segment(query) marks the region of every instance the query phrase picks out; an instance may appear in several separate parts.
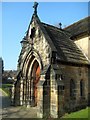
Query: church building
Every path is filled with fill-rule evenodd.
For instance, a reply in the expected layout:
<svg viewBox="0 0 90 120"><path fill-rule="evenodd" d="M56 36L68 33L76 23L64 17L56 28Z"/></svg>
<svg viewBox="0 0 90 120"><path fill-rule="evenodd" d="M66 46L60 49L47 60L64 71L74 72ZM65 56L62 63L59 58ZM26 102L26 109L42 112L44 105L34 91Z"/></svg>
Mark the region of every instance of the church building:
<svg viewBox="0 0 90 120"><path fill-rule="evenodd" d="M33 8L34 6L34 12L32 16L31 21L28 27L28 29L25 36L24 37L21 42L22 47L18 61L18 69L17 80L14 85L12 99L13 99L13 103L15 106L19 105L23 106L24 105L28 107L36 107L37 109L37 117L42 118L47 116L51 116L53 118L58 118L62 116L66 113L70 113L70 112L79 110L88 106L90 101L90 67L90 17L88 17L73 24L63 29L41 22L37 14L37 8L38 4L39 3L35 2Z"/></svg>

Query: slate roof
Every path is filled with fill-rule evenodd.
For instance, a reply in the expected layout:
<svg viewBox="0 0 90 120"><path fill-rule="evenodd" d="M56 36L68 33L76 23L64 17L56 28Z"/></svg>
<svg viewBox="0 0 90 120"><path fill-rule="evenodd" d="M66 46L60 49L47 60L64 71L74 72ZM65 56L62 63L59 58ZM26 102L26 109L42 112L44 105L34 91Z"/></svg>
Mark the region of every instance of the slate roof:
<svg viewBox="0 0 90 120"><path fill-rule="evenodd" d="M77 36L84 33L89 33L90 35L90 16L87 17L69 26L63 29L67 31L71 34L71 37Z"/></svg>
<svg viewBox="0 0 90 120"><path fill-rule="evenodd" d="M48 35L51 39L53 43L56 48L58 57L57 58L62 61L72 62L77 63L87 64L88 62L88 61L81 51L76 45L69 37L70 36L68 36L66 31L58 28L51 25L50 25L43 23L42 24L46 31Z"/></svg>

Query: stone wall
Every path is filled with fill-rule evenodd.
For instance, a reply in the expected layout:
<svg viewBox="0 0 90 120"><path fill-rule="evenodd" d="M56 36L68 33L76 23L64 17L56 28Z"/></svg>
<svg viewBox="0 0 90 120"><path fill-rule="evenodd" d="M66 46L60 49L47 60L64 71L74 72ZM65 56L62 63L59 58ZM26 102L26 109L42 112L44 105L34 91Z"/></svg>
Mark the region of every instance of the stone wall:
<svg viewBox="0 0 90 120"><path fill-rule="evenodd" d="M40 28L41 27L37 25L39 24L34 23L36 22L34 20L31 25L31 28L35 27L35 31L36 29L35 33L35 37L33 39L34 45L33 45L35 50L37 50L41 58L43 65L44 66L48 65L49 63L50 65L50 60L51 48L46 39L45 38L45 37Z"/></svg>
<svg viewBox="0 0 90 120"><path fill-rule="evenodd" d="M65 106L64 106L65 108L66 113L67 111L72 111L83 108L83 107L87 106L88 96L88 69L87 67L71 66L65 65L67 66L61 66L61 69L63 69L62 75L64 75L63 79L65 88L64 93ZM74 92L75 96L74 97L70 97L70 82L71 78L75 83L75 89L74 91L75 93ZM84 84L83 90L84 94L82 97L80 94L80 81L83 80Z"/></svg>
<svg viewBox="0 0 90 120"><path fill-rule="evenodd" d="M77 66L67 65L57 64L53 64L55 65L51 65L50 71L48 71L49 67L48 65L45 71L45 66L41 73L40 82L39 80L38 87L38 97L37 101L38 101L37 105L38 113L37 111L37 116L41 118L44 117L46 117L50 115L51 117L56 118L61 117L64 113L78 110L87 106L88 102L88 68L84 66L83 67ZM73 79L75 83L76 86L75 91L75 97L71 98L70 95L70 80ZM84 96L80 96L80 80L83 80L84 82ZM46 71L50 76L51 77L46 77Z"/></svg>
<svg viewBox="0 0 90 120"><path fill-rule="evenodd" d="M51 116L55 118L60 117L64 114L64 113L69 112L75 111L86 107L88 103L88 69L89 68L85 67L74 66L64 65L59 64L57 65L52 66L53 69L51 71L50 83L51 83L50 89L51 95L50 100L51 98L50 103L50 110L51 110L50 112ZM70 96L70 80L73 79L75 83L76 87L75 88L75 96L71 97ZM80 81L83 80L84 82L84 96L81 96L80 93ZM59 77L54 77L57 75Z"/></svg>

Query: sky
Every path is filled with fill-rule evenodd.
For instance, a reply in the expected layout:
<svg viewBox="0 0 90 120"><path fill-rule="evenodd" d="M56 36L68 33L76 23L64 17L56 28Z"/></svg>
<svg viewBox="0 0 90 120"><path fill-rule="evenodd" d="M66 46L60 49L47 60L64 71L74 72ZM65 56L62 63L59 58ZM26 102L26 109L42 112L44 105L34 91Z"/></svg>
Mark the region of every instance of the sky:
<svg viewBox="0 0 90 120"><path fill-rule="evenodd" d="M4 2L0 3L0 9L2 6L2 11L0 10L0 15L3 18L1 19L0 20L0 25L2 28L2 30L0 30L0 39L2 39L1 44L2 42L2 45L0 44L0 57L2 57L4 61L4 70L16 70L17 68L18 58L20 53L21 47L20 41L22 40L29 25L33 12L33 2ZM67 26L75 22L88 16L88 2L39 2L38 11L38 15L41 21L47 23L47 24L56 25L61 22L63 27Z"/></svg>

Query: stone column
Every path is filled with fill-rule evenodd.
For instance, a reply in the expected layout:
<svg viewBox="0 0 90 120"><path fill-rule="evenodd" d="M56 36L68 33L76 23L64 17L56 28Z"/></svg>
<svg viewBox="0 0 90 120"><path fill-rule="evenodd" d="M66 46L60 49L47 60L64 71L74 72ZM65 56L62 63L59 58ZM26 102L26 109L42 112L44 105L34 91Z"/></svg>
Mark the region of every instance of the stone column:
<svg viewBox="0 0 90 120"><path fill-rule="evenodd" d="M31 96L30 100L31 102L31 106L35 105L33 103L34 100L33 99L33 77L31 80Z"/></svg>
<svg viewBox="0 0 90 120"><path fill-rule="evenodd" d="M32 93L31 89L32 85L31 87L32 78L30 76L30 80L29 83L30 81L29 85L30 83L30 89L29 87L30 93L29 91L30 103L30 107L31 105L31 94L32 96L31 92Z"/></svg>
<svg viewBox="0 0 90 120"><path fill-rule="evenodd" d="M30 104L30 89L31 91L30 87L31 88L30 84L30 80L29 78L28 83L29 83L28 88L29 86L28 90L28 94L29 106Z"/></svg>
<svg viewBox="0 0 90 120"><path fill-rule="evenodd" d="M64 115L65 111L64 110L64 88L62 87L64 87L62 83L58 85L58 118L59 118Z"/></svg>
<svg viewBox="0 0 90 120"><path fill-rule="evenodd" d="M25 84L27 84L26 91L26 103L27 107L30 107L30 103L29 94L29 79L27 79L27 83Z"/></svg>
<svg viewBox="0 0 90 120"><path fill-rule="evenodd" d="M50 111L51 117L56 118L57 118L61 117L64 113L64 83L61 77L60 72L61 71L53 71L52 69L50 79L51 94L50 107Z"/></svg>
<svg viewBox="0 0 90 120"><path fill-rule="evenodd" d="M20 105L23 105L23 79L21 77L20 86Z"/></svg>
<svg viewBox="0 0 90 120"><path fill-rule="evenodd" d="M55 76L54 73L51 73L50 82L50 88L51 86L50 90L51 94L50 99L50 116L53 118L58 118L58 91L57 84L55 80Z"/></svg>
<svg viewBox="0 0 90 120"><path fill-rule="evenodd" d="M15 92L15 88L14 83L11 90L12 94L11 92L11 105L14 105L15 99L14 101Z"/></svg>
<svg viewBox="0 0 90 120"><path fill-rule="evenodd" d="M51 88L51 93L50 106L50 116L53 118L58 118L58 94L57 85L52 87ZM56 89L55 90L55 88L56 88Z"/></svg>
<svg viewBox="0 0 90 120"><path fill-rule="evenodd" d="M38 100L37 105L37 117L39 118L43 118L43 86L38 86L38 95L37 102Z"/></svg>
<svg viewBox="0 0 90 120"><path fill-rule="evenodd" d="M23 81L23 105L26 105L26 81L24 76Z"/></svg>
<svg viewBox="0 0 90 120"><path fill-rule="evenodd" d="M38 92L37 97L37 117L39 118L43 118L43 84L45 80L45 75L41 75L40 80L38 84L37 91L38 89L37 94Z"/></svg>

